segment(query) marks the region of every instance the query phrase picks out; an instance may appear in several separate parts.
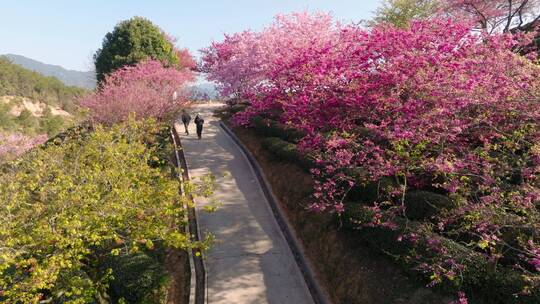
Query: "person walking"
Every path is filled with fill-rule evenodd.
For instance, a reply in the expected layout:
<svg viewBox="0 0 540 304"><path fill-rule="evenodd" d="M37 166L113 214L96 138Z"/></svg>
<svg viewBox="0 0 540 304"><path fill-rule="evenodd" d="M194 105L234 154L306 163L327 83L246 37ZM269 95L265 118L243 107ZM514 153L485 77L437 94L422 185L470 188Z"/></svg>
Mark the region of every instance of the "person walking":
<svg viewBox="0 0 540 304"><path fill-rule="evenodd" d="M204 120L199 114L197 114L194 121L196 125L196 129L198 137L199 141L200 140L202 136L202 132L203 128Z"/></svg>
<svg viewBox="0 0 540 304"><path fill-rule="evenodd" d="M182 111L181 119L184 125L185 129L185 131L186 135L189 135L188 127L191 120L191 117L184 108Z"/></svg>

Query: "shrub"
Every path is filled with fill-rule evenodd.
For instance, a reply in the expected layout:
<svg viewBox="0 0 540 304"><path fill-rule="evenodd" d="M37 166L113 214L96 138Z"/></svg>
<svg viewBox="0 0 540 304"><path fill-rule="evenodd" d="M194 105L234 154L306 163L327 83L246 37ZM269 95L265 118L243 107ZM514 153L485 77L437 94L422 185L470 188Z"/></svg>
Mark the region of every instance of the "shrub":
<svg viewBox="0 0 540 304"><path fill-rule="evenodd" d="M65 122L63 118L62 117L57 115L52 115L49 110L43 117L40 122L40 129L47 133L48 136L52 136L55 135L61 131L64 127Z"/></svg>
<svg viewBox="0 0 540 304"><path fill-rule="evenodd" d="M184 224L184 211L178 195L178 181L170 176L170 171L164 160L159 160L157 149L170 149L171 144L166 142L162 145L149 144L148 138L155 138L156 133L168 133L168 129L148 120L138 122L130 121L107 130L99 126L94 132L79 137L77 129L63 137L57 137L40 149L35 149L5 168L0 178L0 218L4 219L0 224L0 284L3 299L8 302L32 303L38 301L92 303L106 291L111 273L99 267L108 256L128 256L144 250L153 251L158 243L175 248L187 248L191 246L188 235L184 234L177 228Z"/></svg>
<svg viewBox="0 0 540 304"><path fill-rule="evenodd" d="M406 193L405 198L406 216L412 220L418 220L427 219L438 214L442 211L451 209L458 206L450 199L447 196L427 191L415 190Z"/></svg>
<svg viewBox="0 0 540 304"><path fill-rule="evenodd" d="M277 137L281 139L292 143L296 143L306 134L301 131L291 128L284 125L274 120L266 118L260 116L256 116L251 119L252 126L257 133L263 136L268 137Z"/></svg>
<svg viewBox="0 0 540 304"><path fill-rule="evenodd" d="M288 142L276 137L263 138L262 143L263 147L271 153L277 160L294 163L306 170L311 169L314 165L313 161L308 156L301 154L298 150L296 145L292 143Z"/></svg>
<svg viewBox="0 0 540 304"><path fill-rule="evenodd" d="M300 156L295 145L287 142L279 138L275 137L270 137L263 139L262 143L263 147L269 151L279 159L286 161L294 162L298 161Z"/></svg>
<svg viewBox="0 0 540 304"><path fill-rule="evenodd" d="M114 277L111 281L109 289L111 298L115 303L122 299L128 303L139 304L161 304L167 293L162 290L168 280L168 276L163 268L164 259L165 258L142 252L130 254L123 256L109 256L103 266L111 269Z"/></svg>

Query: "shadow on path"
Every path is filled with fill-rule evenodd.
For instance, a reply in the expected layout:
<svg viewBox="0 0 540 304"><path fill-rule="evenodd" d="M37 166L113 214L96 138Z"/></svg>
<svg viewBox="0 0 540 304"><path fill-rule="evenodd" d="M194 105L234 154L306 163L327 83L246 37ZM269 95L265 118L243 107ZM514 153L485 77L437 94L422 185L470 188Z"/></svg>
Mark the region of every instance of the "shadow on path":
<svg viewBox="0 0 540 304"><path fill-rule="evenodd" d="M213 213L199 212L199 224L201 232L211 232L215 237L216 241L207 255L208 287L208 302L212 304L217 303L314 303L289 248L276 222L249 163L233 141L219 126L219 122L212 116L211 111L215 109L215 105L202 105L197 108L206 121L202 139L198 140L194 135L181 137L191 176L194 181L208 173L212 173L216 178L215 198L223 204ZM205 205L211 203L207 200L197 201L199 211Z"/></svg>

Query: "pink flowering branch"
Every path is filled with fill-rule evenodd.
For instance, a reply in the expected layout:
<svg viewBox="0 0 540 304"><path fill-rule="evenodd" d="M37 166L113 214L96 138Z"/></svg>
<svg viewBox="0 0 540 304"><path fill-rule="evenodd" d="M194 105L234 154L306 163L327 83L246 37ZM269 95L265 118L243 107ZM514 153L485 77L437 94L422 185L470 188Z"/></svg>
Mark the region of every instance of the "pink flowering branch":
<svg viewBox="0 0 540 304"><path fill-rule="evenodd" d="M47 135L39 135L33 137L17 133L10 134L0 133L0 162L7 160L12 159L20 155L36 146L44 143L47 139Z"/></svg>

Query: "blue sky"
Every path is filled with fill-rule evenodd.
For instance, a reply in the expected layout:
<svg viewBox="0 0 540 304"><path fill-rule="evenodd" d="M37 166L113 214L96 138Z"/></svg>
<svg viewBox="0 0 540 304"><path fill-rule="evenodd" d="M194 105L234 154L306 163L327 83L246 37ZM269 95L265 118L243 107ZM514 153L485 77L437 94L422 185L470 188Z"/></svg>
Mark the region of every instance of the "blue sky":
<svg viewBox="0 0 540 304"><path fill-rule="evenodd" d="M92 55L100 46L104 35L113 29L114 25L120 21L137 15L148 18L167 32L178 38L178 46L189 48L196 56L199 49L206 46L213 40L221 40L223 33L232 33L247 29L257 30L270 23L275 14L303 10L312 10L331 11L338 20L355 22L369 18L379 4L379 0L288 0L263 1L259 0L236 0L222 1L212 0L185 1L101 0L87 0L83 1L65 0L3 0L0 4L0 54L12 53L26 56L46 63L60 65L68 69L87 70L92 69Z"/></svg>

